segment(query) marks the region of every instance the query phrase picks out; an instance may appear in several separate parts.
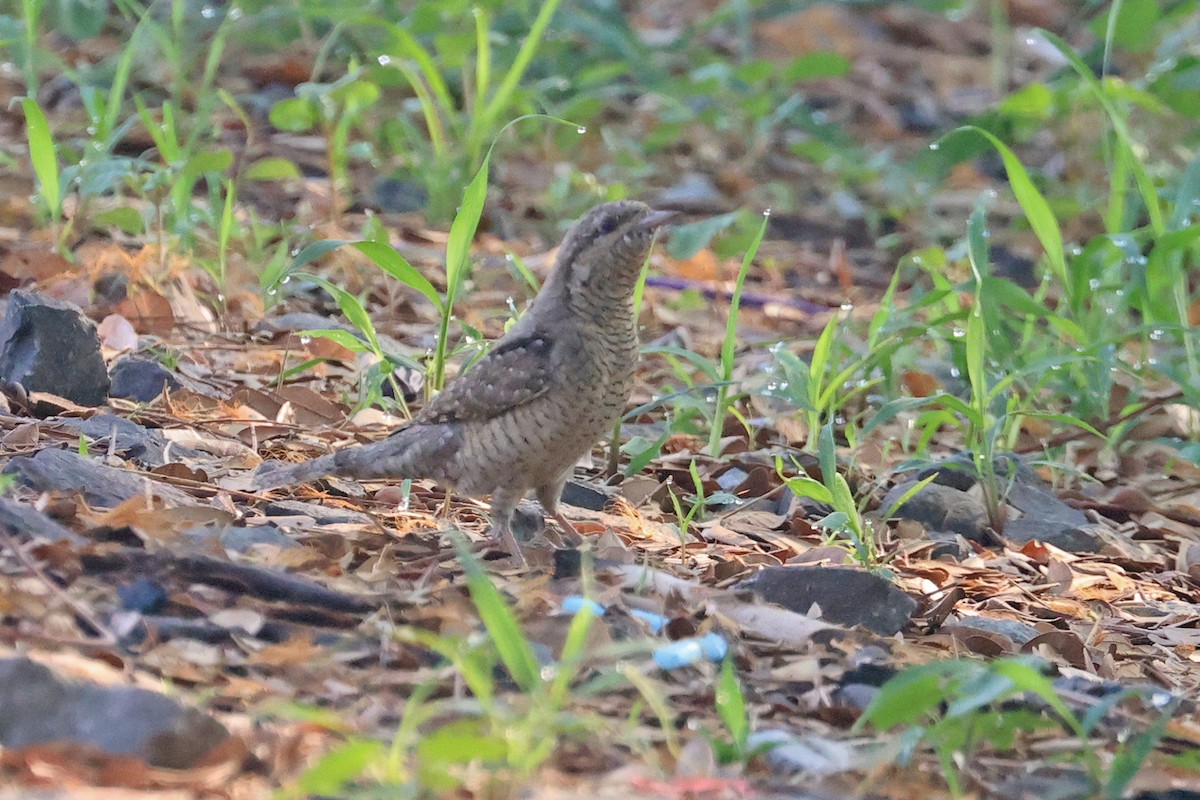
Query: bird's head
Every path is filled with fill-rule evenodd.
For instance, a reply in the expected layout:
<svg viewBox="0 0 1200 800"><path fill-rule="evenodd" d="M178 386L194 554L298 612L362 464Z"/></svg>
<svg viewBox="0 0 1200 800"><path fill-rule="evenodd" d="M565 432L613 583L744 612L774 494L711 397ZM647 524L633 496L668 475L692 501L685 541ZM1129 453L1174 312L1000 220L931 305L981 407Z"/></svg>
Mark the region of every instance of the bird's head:
<svg viewBox="0 0 1200 800"><path fill-rule="evenodd" d="M606 296L617 297L631 293L656 231L671 216L667 213L653 211L644 203L626 200L606 203L593 207L578 220L567 234L560 248L555 272L562 275L565 288L570 293L591 290Z"/></svg>

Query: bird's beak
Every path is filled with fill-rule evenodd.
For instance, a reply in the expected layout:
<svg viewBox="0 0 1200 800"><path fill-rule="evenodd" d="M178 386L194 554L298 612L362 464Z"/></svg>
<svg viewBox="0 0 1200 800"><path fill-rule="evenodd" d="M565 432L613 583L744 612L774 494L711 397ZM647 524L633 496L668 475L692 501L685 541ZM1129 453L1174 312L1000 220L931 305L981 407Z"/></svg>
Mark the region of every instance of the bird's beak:
<svg viewBox="0 0 1200 800"><path fill-rule="evenodd" d="M637 222L638 229L653 231L658 229L674 219L677 215L676 211L664 210L652 210Z"/></svg>

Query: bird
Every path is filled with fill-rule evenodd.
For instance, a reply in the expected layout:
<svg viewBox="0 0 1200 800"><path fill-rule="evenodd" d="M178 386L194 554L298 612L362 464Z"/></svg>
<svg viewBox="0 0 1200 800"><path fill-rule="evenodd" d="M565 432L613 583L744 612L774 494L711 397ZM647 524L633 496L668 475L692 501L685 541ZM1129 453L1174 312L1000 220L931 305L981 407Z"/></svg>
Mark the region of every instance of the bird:
<svg viewBox="0 0 1200 800"><path fill-rule="evenodd" d="M561 493L576 464L614 426L631 394L639 349L634 304L635 287L657 230L672 217L671 212L657 211L636 200L601 203L587 211L566 233L549 276L524 313L476 364L449 382L410 421L380 441L347 447L305 462L269 468L269 461L254 474L256 489L272 489L332 476L361 480L428 478L456 492L477 497L490 495L490 538L500 541L517 562L526 563L511 528L516 504L532 490L545 511L576 544L583 539L557 508Z"/></svg>

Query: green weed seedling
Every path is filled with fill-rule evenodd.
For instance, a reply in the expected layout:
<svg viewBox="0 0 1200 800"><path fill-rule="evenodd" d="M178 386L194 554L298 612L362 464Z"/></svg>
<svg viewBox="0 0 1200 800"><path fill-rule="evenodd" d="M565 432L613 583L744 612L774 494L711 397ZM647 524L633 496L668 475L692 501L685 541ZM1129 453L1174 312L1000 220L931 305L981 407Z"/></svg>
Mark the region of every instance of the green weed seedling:
<svg viewBox="0 0 1200 800"><path fill-rule="evenodd" d="M882 732L899 729L904 746L901 763L908 761L920 744L931 748L938 759L946 783L955 797L965 794L961 765L983 750L1010 751L1023 734L1065 729L1077 739L1078 748L1067 758L1080 764L1091 780L1098 797L1108 800L1120 800L1142 764L1162 737L1179 699L1131 688L1107 697L1079 717L1066 706L1043 671L1044 663L1030 656L1018 656L991 661L947 660L907 668L885 683L853 728L860 732L869 725ZM1141 698L1156 714L1152 722L1136 734L1122 736L1114 758L1105 762L1091 743L1105 717L1124 701L1132 697Z"/></svg>
<svg viewBox="0 0 1200 800"><path fill-rule="evenodd" d="M808 497L833 509L819 524L831 533L831 542L841 538L848 540L850 553L856 562L870 569L880 569L882 561L875 531L864 518L845 477L837 471L836 452L831 421L820 429L818 448L822 480L818 481L808 476L797 463L792 465L801 474L790 476L786 474L782 457L776 457L776 471L790 490L799 496Z"/></svg>
<svg viewBox="0 0 1200 800"><path fill-rule="evenodd" d="M724 660L715 693L715 704L717 712L725 727L725 732L728 736L727 740L713 742L717 757L721 764L740 763L746 761L752 754L748 745L751 728L751 722L742 687L738 679L732 656Z"/></svg>
<svg viewBox="0 0 1200 800"><path fill-rule="evenodd" d="M279 272L276 281L266 286L266 294L276 294L280 286L291 278L301 276L296 271L338 247L350 245L382 270L405 285L416 290L432 303L439 312L439 330L435 350L424 366L426 392L431 396L444 387L450 348L450 326L454 318L454 310L470 271L470 250L486 201L490 165L493 150L489 150L471 181L463 191L461 205L452 223L447 243L444 275L446 290L444 296L387 241L366 240L351 242L328 240L316 242L301 250L287 269ZM385 364L389 358L380 348L373 324L360 301L345 291L314 275L304 273L303 278L321 285L335 298L347 318L364 336L364 340L337 330L309 331L305 335L317 335L332 339L356 352L371 352ZM521 121L536 117L567 125L573 124L568 121L542 115L532 115L511 120L501 132ZM418 369L422 366L401 358L405 365Z"/></svg>
<svg viewBox="0 0 1200 800"><path fill-rule="evenodd" d="M380 99L381 91L377 84L365 78L362 67L351 64L344 76L330 83L308 82L296 87L296 97L281 100L272 106L269 116L272 125L281 130L298 133L320 130L325 142L330 191L330 209L332 222L336 225L341 219L343 191L348 184L348 167L352 155L358 151L367 156L371 155L369 145L350 145L350 132L364 122L364 113Z"/></svg>
<svg viewBox="0 0 1200 800"><path fill-rule="evenodd" d="M417 98L426 128L425 134L433 158L423 161L420 170L430 198L428 213L433 220L450 217L457 194L447 189L458 186L466 175L477 173L489 156L495 140L510 123L502 125L501 120L513 118L518 105L520 84L541 44L561 0L544 0L510 64L500 75L492 54L493 33L489 11L476 5L470 9L471 20L442 19L436 48L432 51L401 25L388 26L390 44L377 60L383 68L398 70ZM462 94L455 96L438 66L438 61L462 64ZM461 36L448 34L456 27L464 27L464 21L471 26L472 34ZM425 144L411 136L404 150ZM576 126L581 133L586 129Z"/></svg>
<svg viewBox="0 0 1200 800"><path fill-rule="evenodd" d="M770 213L769 209L764 212L763 219L756 235L742 260L737 276L728 314L725 334L722 343L720 359L720 367L716 383L716 399L709 439L709 452L714 458L720 455L724 419L732 405L729 390L732 383L737 336L737 327L741 301L745 283L751 263L756 255L766 232Z"/></svg>
<svg viewBox="0 0 1200 800"><path fill-rule="evenodd" d="M669 494L676 516L681 548L686 545L691 525L703 519L705 512L708 508L737 502L737 498L726 492L718 492L707 495L695 459L689 462L688 468L694 491L690 505L685 509L683 500L673 487L668 487Z"/></svg>
<svg viewBox="0 0 1200 800"><path fill-rule="evenodd" d="M290 797L314 792L342 796L368 796L367 783L409 797L451 793L459 789L468 777L477 782L480 768L487 772L487 797L512 797L554 752L562 736L586 735L602 722L570 711L572 688L582 671L588 634L597 617L588 603L572 618L559 659L548 666L539 661L516 616L461 539L456 543L466 575L468 591L483 624L483 635L454 638L412 628L399 630L399 638L436 651L467 687L469 698L428 699L438 684L435 677L417 689L407 703L403 720L390 746L354 737L301 776ZM502 691L505 679L515 685L516 693Z"/></svg>
<svg viewBox="0 0 1200 800"><path fill-rule="evenodd" d="M54 227L54 239L56 246L61 247L62 237L61 225L63 206L57 151L45 114L35 99L26 97L21 100L26 122L27 140L31 160L37 179L38 196Z"/></svg>

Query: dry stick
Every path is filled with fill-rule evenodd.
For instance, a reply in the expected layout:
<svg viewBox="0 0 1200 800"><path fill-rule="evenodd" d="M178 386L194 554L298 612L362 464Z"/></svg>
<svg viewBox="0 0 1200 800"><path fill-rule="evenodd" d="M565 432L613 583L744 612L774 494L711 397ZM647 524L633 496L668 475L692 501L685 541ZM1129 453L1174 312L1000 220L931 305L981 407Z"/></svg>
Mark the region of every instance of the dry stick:
<svg viewBox="0 0 1200 800"><path fill-rule="evenodd" d="M97 632L105 644L112 645L118 643L118 637L105 625L96 618L91 612L76 601L61 587L41 570L40 566L25 553L12 535L7 530L0 530L0 543L6 544L13 552L21 563L50 589L52 593L69 606L74 612Z"/></svg>

